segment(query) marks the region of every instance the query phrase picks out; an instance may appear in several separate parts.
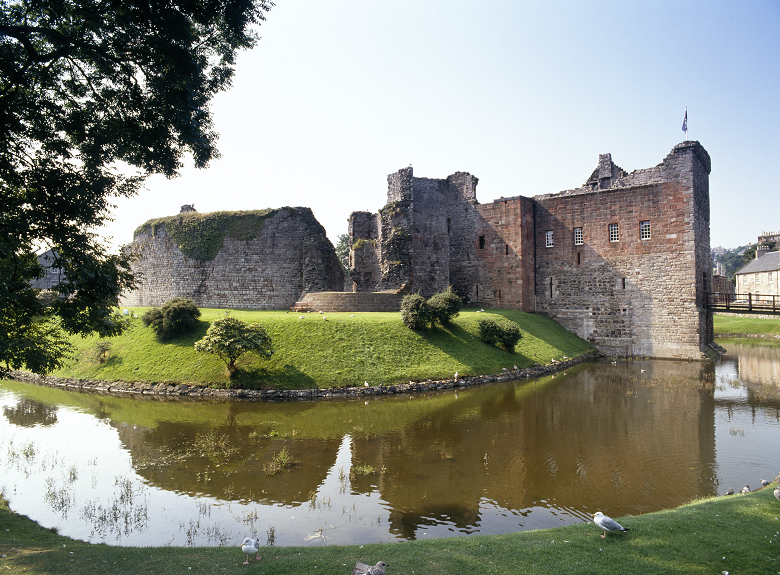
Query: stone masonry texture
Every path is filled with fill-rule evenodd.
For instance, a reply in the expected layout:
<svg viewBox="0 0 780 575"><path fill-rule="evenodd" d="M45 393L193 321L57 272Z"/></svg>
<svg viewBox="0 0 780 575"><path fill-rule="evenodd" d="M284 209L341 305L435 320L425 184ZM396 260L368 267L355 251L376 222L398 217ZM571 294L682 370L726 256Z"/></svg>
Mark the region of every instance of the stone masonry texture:
<svg viewBox="0 0 780 575"><path fill-rule="evenodd" d="M697 141L678 144L658 166L628 173L613 163L610 154L600 154L598 165L582 187L554 194L504 197L482 206L476 199L477 178L462 171L443 179L416 178L410 166L388 176L388 204L377 214L356 211L350 218L350 267L354 292L404 290L429 296L450 286L470 305L517 309L548 315L607 354L675 358L700 359L713 338L711 314L703 307L704 292L712 289L709 225L709 154Z"/></svg>
<svg viewBox="0 0 780 575"><path fill-rule="evenodd" d="M253 309L284 309L293 305L305 292L336 291L343 289L344 276L333 246L309 208L285 208L277 210L265 220L256 238L248 240L237 239L228 234L215 258L210 261L200 261L186 257L164 226L141 226L130 248L139 256L132 269L141 276L140 289L124 295L122 304L126 306L159 306L175 296L190 299L199 307Z"/></svg>

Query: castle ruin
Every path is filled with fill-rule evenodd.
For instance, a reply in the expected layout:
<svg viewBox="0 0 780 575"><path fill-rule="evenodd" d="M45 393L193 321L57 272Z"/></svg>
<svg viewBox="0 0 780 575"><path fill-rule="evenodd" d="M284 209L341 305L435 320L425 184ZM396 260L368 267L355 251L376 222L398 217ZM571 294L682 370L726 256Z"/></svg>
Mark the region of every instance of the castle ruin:
<svg viewBox="0 0 780 575"><path fill-rule="evenodd" d="M183 206L182 212L175 216L147 221L135 231L131 249L138 257L132 265L133 272L141 276L138 289L122 296L124 306L160 306L173 297L188 298L201 307L255 309L287 309L305 292L341 291L344 284L344 272L324 229L308 207L289 207L259 211L198 213L190 206Z"/></svg>
<svg viewBox="0 0 780 575"><path fill-rule="evenodd" d="M429 296L450 286L472 306L518 309L548 315L607 354L672 358L702 358L713 338L712 319L702 303L712 281L709 228L709 155L698 142L679 143L658 166L628 173L613 163L610 153L601 155L596 169L581 187L555 194L503 197L484 205L476 200L477 177L460 171L444 179L416 178L410 166L388 176L387 205L376 213L354 212L349 219L350 269L354 292L402 290Z"/></svg>

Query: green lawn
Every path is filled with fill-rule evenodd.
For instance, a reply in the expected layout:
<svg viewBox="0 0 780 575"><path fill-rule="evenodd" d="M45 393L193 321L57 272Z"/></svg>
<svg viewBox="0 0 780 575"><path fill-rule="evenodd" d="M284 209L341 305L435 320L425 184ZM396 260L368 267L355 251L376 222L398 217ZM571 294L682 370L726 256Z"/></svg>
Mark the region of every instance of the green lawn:
<svg viewBox="0 0 780 575"><path fill-rule="evenodd" d="M365 381L373 385L452 377L456 370L461 375L498 373L504 368L527 367L535 363L550 364L553 358L575 357L593 349L588 343L578 338L547 317L511 310L489 310L483 313L473 309L465 310L447 327L413 332L404 326L398 313L296 313L231 310L231 315L248 322L260 322L271 336L277 353L269 360L261 361L251 354L239 359L240 374L230 381L223 363L215 356L194 352L193 343L204 335L210 322L222 316L225 310L203 309L200 326L192 334L161 344L150 329L143 327L140 318L146 308L131 309L138 317L130 330L121 336L110 339L111 347L107 360L100 364L95 355L96 337L73 338L74 354L67 366L51 374L56 376L115 381L179 382L224 387L294 389L338 387L360 385ZM477 320L490 316L503 316L521 325L522 338L513 354L480 342Z"/></svg>
<svg viewBox="0 0 780 575"><path fill-rule="evenodd" d="M721 314L716 314L713 318L714 329L715 335L727 333L780 335L780 319L772 317L762 318L757 319L737 315Z"/></svg>
<svg viewBox="0 0 780 575"><path fill-rule="evenodd" d="M261 547L262 560L244 566L239 540L232 547L210 548L145 548L92 545L62 537L21 516L11 513L5 505L0 506L0 567L1 573L37 575L78 574L83 575L185 573L250 573L272 575L324 574L347 575L357 560L373 564L380 560L388 562L387 575L467 575L535 573L540 574L675 574L680 575L741 574L770 574L780 572L780 503L772 494L774 485L757 492L699 500L675 509L633 517L615 518L631 531L599 537L601 530L591 523L493 536L477 536L355 546L309 547Z"/></svg>

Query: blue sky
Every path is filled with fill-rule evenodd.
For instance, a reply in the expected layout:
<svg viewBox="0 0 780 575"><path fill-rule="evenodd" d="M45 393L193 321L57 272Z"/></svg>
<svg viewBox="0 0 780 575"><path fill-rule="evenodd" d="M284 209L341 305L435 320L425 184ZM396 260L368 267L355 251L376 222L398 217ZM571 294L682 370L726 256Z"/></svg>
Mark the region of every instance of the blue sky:
<svg viewBox="0 0 780 575"><path fill-rule="evenodd" d="M212 105L222 158L203 171L187 166L178 179L149 178L146 191L131 199L117 201L116 221L102 230L118 244L131 242L133 229L148 219L176 214L182 204L193 203L199 212L309 206L334 242L346 230L349 213L358 210L378 211L386 202L387 175L412 163L415 176L439 178L461 170L478 176L477 198L483 204L502 196L544 194L580 187L596 167L599 154L610 152L615 163L628 171L656 166L685 136L681 128L686 105L688 109L688 139L700 141L712 158L710 181L712 246L734 247L755 241L760 232L780 229L780 0L718 1L609 1L313 0L279 0L259 30L261 40L254 50L240 54L233 89L216 97Z"/></svg>

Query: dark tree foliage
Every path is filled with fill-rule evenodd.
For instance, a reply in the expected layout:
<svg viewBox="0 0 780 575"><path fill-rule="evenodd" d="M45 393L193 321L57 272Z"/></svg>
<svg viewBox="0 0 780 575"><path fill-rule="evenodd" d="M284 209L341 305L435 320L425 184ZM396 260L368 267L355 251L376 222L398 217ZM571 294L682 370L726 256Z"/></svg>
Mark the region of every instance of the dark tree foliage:
<svg viewBox="0 0 780 575"><path fill-rule="evenodd" d="M417 294L409 294L403 297L401 305L401 317L405 326L413 330L421 330L427 327L431 320L431 311L424 297Z"/></svg>
<svg viewBox="0 0 780 575"><path fill-rule="evenodd" d="M446 290L433 295L426 301L430 309L432 327L437 320L443 326L447 325L453 318L458 316L462 306L462 299L449 288Z"/></svg>
<svg viewBox="0 0 780 575"><path fill-rule="evenodd" d="M495 345L500 343L509 353L514 353L514 348L521 338L520 326L515 322L502 318L498 319L488 318L483 318L478 321L480 336L481 341L489 345Z"/></svg>
<svg viewBox="0 0 780 575"><path fill-rule="evenodd" d="M134 286L129 254L110 255L93 232L110 218L111 198L134 195L150 173L175 177L187 153L200 168L219 156L208 103L214 95L230 86L237 50L251 48L258 40L253 30L273 4L268 0L26 0L4 0L0 4L0 274L0 365L44 373L59 366L68 348L63 333L115 335L125 327L115 310L120 293ZM55 289L60 297L45 306L29 283L44 274L34 252L47 248L56 248L53 266L61 271L62 282Z"/></svg>
<svg viewBox="0 0 780 575"><path fill-rule="evenodd" d="M181 298L173 298L165 303L161 308L151 308L142 317L142 323L153 330L161 341L173 339L188 333L198 326L201 313L192 300Z"/></svg>

